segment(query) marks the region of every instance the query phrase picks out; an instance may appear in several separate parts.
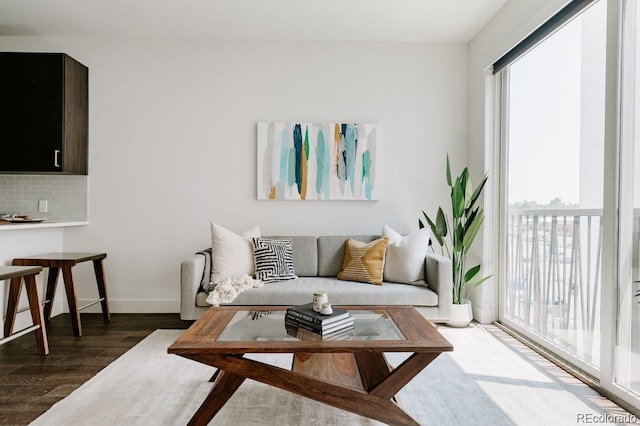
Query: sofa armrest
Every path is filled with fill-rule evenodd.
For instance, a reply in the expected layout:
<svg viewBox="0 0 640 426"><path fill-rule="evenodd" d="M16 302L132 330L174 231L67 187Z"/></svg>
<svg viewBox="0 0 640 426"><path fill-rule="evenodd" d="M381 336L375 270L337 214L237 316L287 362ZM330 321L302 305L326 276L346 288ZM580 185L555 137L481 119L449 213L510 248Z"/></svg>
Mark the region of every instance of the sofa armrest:
<svg viewBox="0 0 640 426"><path fill-rule="evenodd" d="M440 316L447 319L450 317L451 308L453 297L453 290L452 267L451 261L446 257L430 252L426 254L425 265L425 276L428 287L438 294L438 304Z"/></svg>
<svg viewBox="0 0 640 426"><path fill-rule="evenodd" d="M190 320L197 319L198 315L196 312L196 297L200 287L205 265L205 256L201 254L196 254L184 260L181 264L181 292L180 296L181 300L180 316L182 320Z"/></svg>

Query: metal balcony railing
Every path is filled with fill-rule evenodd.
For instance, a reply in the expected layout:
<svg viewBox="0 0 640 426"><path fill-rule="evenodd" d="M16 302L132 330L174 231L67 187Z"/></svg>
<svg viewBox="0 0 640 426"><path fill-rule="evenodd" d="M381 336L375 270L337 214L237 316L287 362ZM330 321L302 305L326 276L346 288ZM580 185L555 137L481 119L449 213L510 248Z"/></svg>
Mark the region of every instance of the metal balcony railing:
<svg viewBox="0 0 640 426"><path fill-rule="evenodd" d="M540 336L544 339L597 367L599 363L600 313L602 234L602 210L594 209L512 209L508 210L507 249L507 277L505 317Z"/></svg>

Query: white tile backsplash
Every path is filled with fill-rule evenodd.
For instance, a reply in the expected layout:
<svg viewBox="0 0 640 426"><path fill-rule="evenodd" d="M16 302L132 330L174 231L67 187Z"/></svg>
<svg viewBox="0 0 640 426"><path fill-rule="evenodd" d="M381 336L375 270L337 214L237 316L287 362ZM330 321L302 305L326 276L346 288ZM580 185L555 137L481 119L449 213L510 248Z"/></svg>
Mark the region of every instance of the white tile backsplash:
<svg viewBox="0 0 640 426"><path fill-rule="evenodd" d="M18 175L0 175L0 213L6 213L25 214L35 218L46 217L48 221L63 222L87 221L87 176L81 175ZM48 211L44 213L38 213L38 200L48 200Z"/></svg>

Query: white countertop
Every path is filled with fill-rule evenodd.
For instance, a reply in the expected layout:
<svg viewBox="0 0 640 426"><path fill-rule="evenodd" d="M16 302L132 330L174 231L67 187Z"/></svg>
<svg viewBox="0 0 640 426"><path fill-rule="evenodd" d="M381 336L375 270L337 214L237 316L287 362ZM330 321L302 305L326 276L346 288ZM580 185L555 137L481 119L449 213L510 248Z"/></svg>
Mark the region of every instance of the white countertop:
<svg viewBox="0 0 640 426"><path fill-rule="evenodd" d="M89 223L87 221L67 222L46 222L34 223L16 224L14 223L0 224L0 232L5 231L32 229L55 228L65 227L80 226L88 225Z"/></svg>

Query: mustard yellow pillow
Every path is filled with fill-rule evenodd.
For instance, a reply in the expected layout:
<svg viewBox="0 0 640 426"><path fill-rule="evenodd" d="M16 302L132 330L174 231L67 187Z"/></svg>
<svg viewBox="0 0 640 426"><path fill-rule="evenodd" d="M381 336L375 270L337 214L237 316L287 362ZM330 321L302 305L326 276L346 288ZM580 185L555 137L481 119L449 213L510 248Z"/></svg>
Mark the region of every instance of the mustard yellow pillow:
<svg viewBox="0 0 640 426"><path fill-rule="evenodd" d="M388 239L386 237L367 243L352 239L346 241L345 255L343 263L342 270L338 273L337 278L341 280L347 280L382 285L385 256Z"/></svg>

